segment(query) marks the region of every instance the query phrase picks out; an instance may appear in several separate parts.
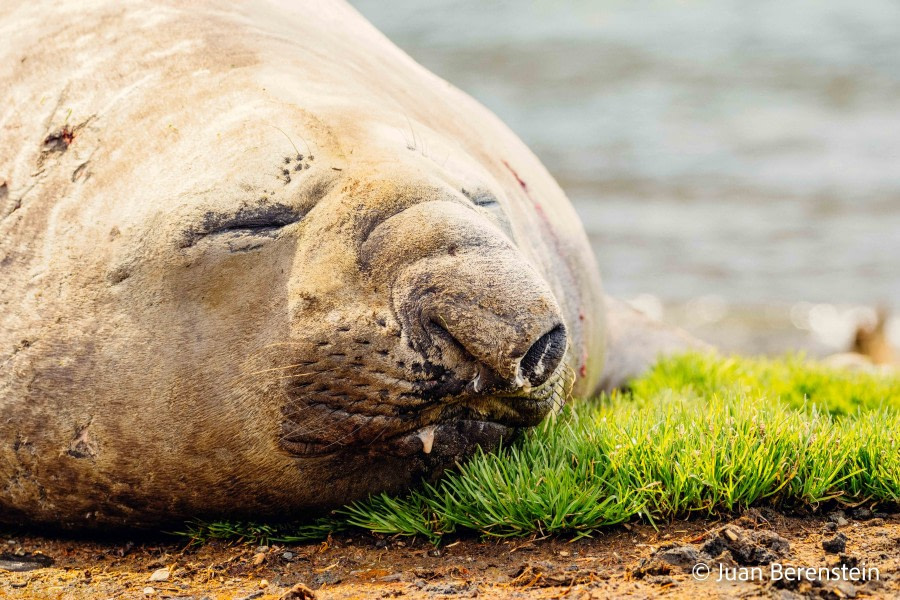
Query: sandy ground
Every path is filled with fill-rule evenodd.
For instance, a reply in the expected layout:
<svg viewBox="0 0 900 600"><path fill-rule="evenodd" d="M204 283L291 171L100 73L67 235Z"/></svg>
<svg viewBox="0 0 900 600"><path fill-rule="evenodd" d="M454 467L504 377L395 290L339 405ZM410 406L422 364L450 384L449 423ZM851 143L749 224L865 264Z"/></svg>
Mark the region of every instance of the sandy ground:
<svg viewBox="0 0 900 600"><path fill-rule="evenodd" d="M591 539L457 540L437 549L422 540L355 535L341 536L319 544L258 546L212 542L193 548L177 541L91 541L44 537L4 531L0 541L0 598L166 598L223 599L480 598L692 598L900 598L900 514L873 514L865 510L808 517L791 517L772 512L751 510L737 519L724 522L697 521L668 523L658 531L645 525L614 528ZM772 574L779 567L838 567L877 568L867 573L870 580L853 582L816 575L798 581ZM691 572L700 561L712 569L707 580L698 580ZM718 581L720 565L728 574L754 581Z"/></svg>

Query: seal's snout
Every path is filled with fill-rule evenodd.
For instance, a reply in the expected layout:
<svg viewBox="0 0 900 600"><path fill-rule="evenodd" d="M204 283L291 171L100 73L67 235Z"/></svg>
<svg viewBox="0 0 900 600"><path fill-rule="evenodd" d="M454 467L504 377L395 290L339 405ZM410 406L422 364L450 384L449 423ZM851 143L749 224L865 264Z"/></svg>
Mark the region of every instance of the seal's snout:
<svg viewBox="0 0 900 600"><path fill-rule="evenodd" d="M443 358L450 358L455 351L462 351L466 358L473 359L480 368L472 385L474 392L502 390L511 392L524 387L538 387L547 381L556 371L564 357L567 346L567 338L564 326L559 323L538 338L529 347L525 341L530 338L524 331L522 339L499 340L489 339L487 348L479 347L483 340L466 332L452 333L455 329L473 327L467 322L449 323L445 320L441 322L432 321L427 327L430 342L436 346ZM506 356L502 349L503 345L509 348L527 348L526 352L517 360L515 356ZM483 326L488 333L496 327L497 315L487 315ZM522 307L526 312L529 307Z"/></svg>
<svg viewBox="0 0 900 600"><path fill-rule="evenodd" d="M447 377L432 393L455 396L467 388L468 393L510 395L524 394L548 381L557 370L567 349L567 336L561 311L547 282L503 232L477 212L456 202L433 201L412 206L381 223L369 236L362 249L366 271L376 281L383 281L391 288L391 301L407 343Z"/></svg>

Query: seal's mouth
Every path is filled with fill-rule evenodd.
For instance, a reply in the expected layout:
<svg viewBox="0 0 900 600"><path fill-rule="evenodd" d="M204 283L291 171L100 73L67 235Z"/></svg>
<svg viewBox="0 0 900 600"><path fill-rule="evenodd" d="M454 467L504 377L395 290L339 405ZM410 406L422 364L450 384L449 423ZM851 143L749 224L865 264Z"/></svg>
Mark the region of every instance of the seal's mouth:
<svg viewBox="0 0 900 600"><path fill-rule="evenodd" d="M520 430L537 425L544 418L551 408L549 404L544 408L533 407L531 420L519 419L512 421L501 421L482 416L477 412L460 406L457 410L444 410L438 417L422 419L425 424L398 419L395 429L400 431L387 436L384 431L369 441L359 434L361 430L348 439L330 441L315 435L293 434L282 438L282 445L292 454L299 457L323 456L340 453L349 453L363 455L382 455L386 453L398 456L412 456L418 454L461 455L464 448L477 444L487 447L495 445L500 438L509 440ZM384 421L383 417L372 416L371 421ZM335 411L331 414L335 418L341 418ZM359 420L357 414L353 420Z"/></svg>
<svg viewBox="0 0 900 600"><path fill-rule="evenodd" d="M310 415L309 422L322 424L317 429L289 420L284 429L280 444L295 457L318 457L338 454L364 456L382 456L388 454L400 457L427 456L436 460L443 458L455 459L470 454L478 445L486 450L495 448L501 439L509 442L523 430L538 425L551 411L564 403L568 381L561 372L542 386L528 390L528 394L479 396L471 394L448 398L407 411L397 411L392 414L367 414L336 407L310 407L311 411L326 409L321 415Z"/></svg>

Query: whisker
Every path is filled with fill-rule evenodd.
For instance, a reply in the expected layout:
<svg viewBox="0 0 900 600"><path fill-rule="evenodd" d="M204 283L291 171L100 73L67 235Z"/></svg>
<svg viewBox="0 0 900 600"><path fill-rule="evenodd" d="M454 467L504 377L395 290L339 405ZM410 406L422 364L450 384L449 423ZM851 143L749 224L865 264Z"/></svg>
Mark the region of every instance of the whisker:
<svg viewBox="0 0 900 600"><path fill-rule="evenodd" d="M309 366L309 363L297 363L278 367L272 367L251 372L246 375L253 375L262 374L268 372L288 369L298 367Z"/></svg>
<svg viewBox="0 0 900 600"><path fill-rule="evenodd" d="M344 440L354 435L360 431L366 424L361 424L352 431L344 436L325 446L325 449L329 448L335 445L337 445Z"/></svg>

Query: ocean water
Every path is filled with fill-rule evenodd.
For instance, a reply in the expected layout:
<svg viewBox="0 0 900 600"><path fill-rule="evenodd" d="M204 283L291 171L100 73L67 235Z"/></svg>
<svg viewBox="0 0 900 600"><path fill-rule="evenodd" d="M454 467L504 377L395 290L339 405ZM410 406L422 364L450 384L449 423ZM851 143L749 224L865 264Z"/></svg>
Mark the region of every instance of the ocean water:
<svg viewBox="0 0 900 600"><path fill-rule="evenodd" d="M900 313L900 3L890 0L579 0L575 1L413 0L350 0L353 5L416 60L480 100L502 118L535 152L563 186L584 221L608 291L734 349L772 351L798 346L823 353L845 345L856 321L871 319L871 306L882 304ZM892 321L895 339L900 341L900 320Z"/></svg>

